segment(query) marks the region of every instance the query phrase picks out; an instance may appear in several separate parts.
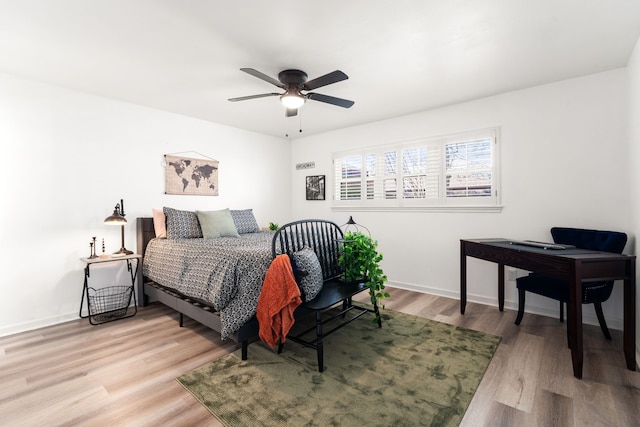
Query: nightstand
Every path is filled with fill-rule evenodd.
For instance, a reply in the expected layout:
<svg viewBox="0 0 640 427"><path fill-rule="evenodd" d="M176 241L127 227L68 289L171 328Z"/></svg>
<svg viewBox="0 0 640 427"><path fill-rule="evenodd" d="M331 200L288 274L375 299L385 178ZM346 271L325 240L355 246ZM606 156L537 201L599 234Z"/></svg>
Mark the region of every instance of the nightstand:
<svg viewBox="0 0 640 427"><path fill-rule="evenodd" d="M134 288L141 256L137 254L132 255L116 256L110 256L107 258L81 258L80 260L85 263L83 290L79 315L82 318L89 318L89 321L92 325L96 325L133 316L137 313L137 303ZM90 287L88 283L89 282L91 266L108 263L121 263L126 262L128 272L131 278L131 285L119 286L107 286L99 288ZM86 300L88 315L83 315L82 311ZM133 307L129 306L133 297Z"/></svg>

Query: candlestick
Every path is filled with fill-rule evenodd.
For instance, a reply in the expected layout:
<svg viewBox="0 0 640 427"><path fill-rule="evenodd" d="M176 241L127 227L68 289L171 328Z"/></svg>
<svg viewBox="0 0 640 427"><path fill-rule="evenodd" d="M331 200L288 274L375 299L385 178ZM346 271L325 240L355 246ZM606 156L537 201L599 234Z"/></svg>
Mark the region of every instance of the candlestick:
<svg viewBox="0 0 640 427"><path fill-rule="evenodd" d="M93 259L98 257L97 256L95 252L96 238L97 237L92 237L92 242L90 242L90 245L91 253L89 257L89 259Z"/></svg>

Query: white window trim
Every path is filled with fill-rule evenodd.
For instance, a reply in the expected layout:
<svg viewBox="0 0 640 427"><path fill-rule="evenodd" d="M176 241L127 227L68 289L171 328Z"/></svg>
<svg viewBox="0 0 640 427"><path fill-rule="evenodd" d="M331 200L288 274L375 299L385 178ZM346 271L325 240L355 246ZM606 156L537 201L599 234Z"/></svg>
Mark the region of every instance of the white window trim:
<svg viewBox="0 0 640 427"><path fill-rule="evenodd" d="M428 212L501 212L503 207L501 203L501 196L500 127L483 129L415 140L338 152L333 154L333 171L329 178L333 181L327 187L331 190L332 210L340 212L345 211L376 211L380 212L397 211ZM440 197L436 199L406 199L402 198L382 200L366 200L366 185L363 184L362 193L363 199L353 200L336 200L336 193L339 180L335 164L335 160L351 155L364 155L368 153L395 150L399 152L404 148L426 145L441 145ZM446 170L445 166L446 156L444 146L450 143L488 137L493 138L492 165L492 196L474 197L445 197L445 188ZM403 190L400 182L398 188L398 194ZM363 175L365 167L363 163Z"/></svg>

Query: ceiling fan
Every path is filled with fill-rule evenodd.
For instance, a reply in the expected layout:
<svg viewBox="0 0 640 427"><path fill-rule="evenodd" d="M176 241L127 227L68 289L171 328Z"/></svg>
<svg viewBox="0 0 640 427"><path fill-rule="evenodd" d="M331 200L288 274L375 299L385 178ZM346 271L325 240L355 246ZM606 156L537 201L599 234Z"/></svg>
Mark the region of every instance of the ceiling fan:
<svg viewBox="0 0 640 427"><path fill-rule="evenodd" d="M285 93L267 93L241 97L231 98L228 100L233 102L272 96L279 96L282 103L286 108L285 116L289 117L297 115L299 108L309 99L338 106L345 108L349 108L354 105L354 101L311 92L305 93L301 91L310 91L321 87L348 79L348 77L344 72L337 70L314 79L307 81L308 77L306 73L300 70L290 69L282 71L278 74L278 80L252 68L241 68L240 70L285 90Z"/></svg>

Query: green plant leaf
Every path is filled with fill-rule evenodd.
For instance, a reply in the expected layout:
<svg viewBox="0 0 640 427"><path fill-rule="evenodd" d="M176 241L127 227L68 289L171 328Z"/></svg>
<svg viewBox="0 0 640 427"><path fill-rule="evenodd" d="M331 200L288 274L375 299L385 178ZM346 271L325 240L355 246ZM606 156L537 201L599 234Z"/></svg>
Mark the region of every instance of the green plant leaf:
<svg viewBox="0 0 640 427"><path fill-rule="evenodd" d="M344 241L339 258L339 263L344 272L343 280L350 281L359 280L364 278L369 288L370 298L372 304L384 307L382 300L391 296L388 292L383 293L379 291L385 290L384 283L388 280L379 264L383 259L383 254L379 253L377 249L378 242L361 232L346 232L344 235Z"/></svg>

